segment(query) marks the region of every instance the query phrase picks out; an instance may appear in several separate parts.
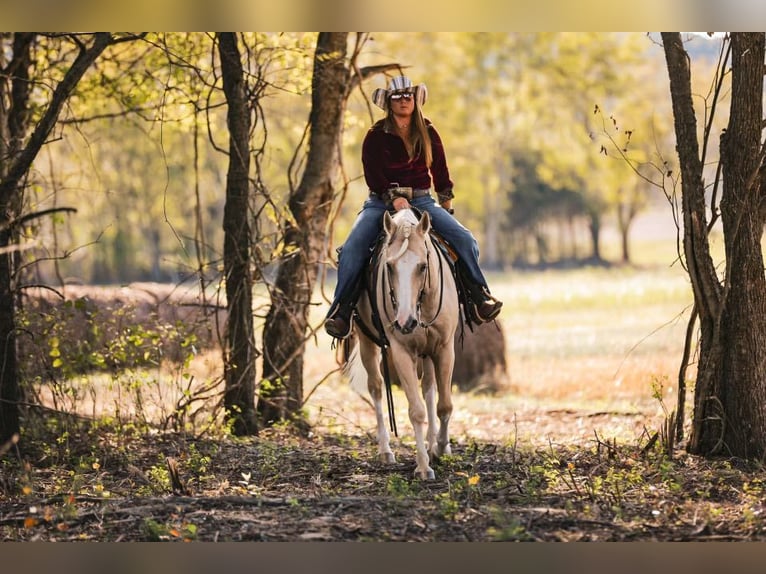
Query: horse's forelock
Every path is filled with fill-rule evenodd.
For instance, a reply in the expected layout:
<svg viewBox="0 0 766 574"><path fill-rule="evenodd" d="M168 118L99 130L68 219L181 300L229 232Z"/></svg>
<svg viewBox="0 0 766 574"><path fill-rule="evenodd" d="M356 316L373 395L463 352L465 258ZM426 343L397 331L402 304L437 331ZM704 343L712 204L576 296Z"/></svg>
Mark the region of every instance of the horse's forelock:
<svg viewBox="0 0 766 574"><path fill-rule="evenodd" d="M395 261L405 253L409 248L410 239L414 230L416 231L419 221L412 210L400 210L393 215L392 220L394 226L390 233L388 243L390 247L395 247L397 243L401 241L395 254L388 257L389 261Z"/></svg>
<svg viewBox="0 0 766 574"><path fill-rule="evenodd" d="M405 237L400 246L398 251L388 259L392 262L398 259L408 250L409 244L409 238Z"/></svg>
<svg viewBox="0 0 766 574"><path fill-rule="evenodd" d="M415 225L418 223L418 219L414 212L410 209L404 209L395 213L393 217L393 221L399 226L400 226L406 223Z"/></svg>
<svg viewBox="0 0 766 574"><path fill-rule="evenodd" d="M390 242L399 237L407 239L411 236L412 231L416 229L419 222L414 213L410 210L402 210L395 213L392 219L393 226L390 232Z"/></svg>

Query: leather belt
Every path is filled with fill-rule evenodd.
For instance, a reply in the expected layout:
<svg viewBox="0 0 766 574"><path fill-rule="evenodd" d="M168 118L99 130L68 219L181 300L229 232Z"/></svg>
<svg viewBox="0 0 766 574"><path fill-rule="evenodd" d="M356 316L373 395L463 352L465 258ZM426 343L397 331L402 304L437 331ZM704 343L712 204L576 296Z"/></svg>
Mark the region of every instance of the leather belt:
<svg viewBox="0 0 766 574"><path fill-rule="evenodd" d="M427 188L419 189L394 185L385 192L382 198L385 200L387 196L392 199L396 197L403 197L409 200L430 195L431 191L431 187ZM380 196L380 194L373 193L372 195Z"/></svg>

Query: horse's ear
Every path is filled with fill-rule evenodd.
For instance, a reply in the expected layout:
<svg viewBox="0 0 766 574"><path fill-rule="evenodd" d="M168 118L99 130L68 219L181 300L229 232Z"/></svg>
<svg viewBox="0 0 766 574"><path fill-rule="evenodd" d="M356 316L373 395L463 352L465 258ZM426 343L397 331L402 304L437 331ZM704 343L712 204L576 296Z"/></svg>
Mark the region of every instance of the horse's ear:
<svg viewBox="0 0 766 574"><path fill-rule="evenodd" d="M429 212L423 210L418 226L419 231L425 235L430 231L431 227L431 221Z"/></svg>
<svg viewBox="0 0 766 574"><path fill-rule="evenodd" d="M392 217L387 209L384 213L383 220L384 228L387 234L391 235L393 227L394 227Z"/></svg>

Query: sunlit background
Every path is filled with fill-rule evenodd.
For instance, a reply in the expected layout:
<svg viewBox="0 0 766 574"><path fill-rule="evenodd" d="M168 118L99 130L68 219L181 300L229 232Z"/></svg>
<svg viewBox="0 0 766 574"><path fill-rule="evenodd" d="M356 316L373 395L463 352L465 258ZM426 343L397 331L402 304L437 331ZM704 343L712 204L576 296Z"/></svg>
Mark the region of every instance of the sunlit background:
<svg viewBox="0 0 766 574"><path fill-rule="evenodd" d="M389 72L373 77L351 93L346 112L334 223L328 233L327 256L311 308L311 325L319 331L306 347L305 374L308 410L317 427L357 432L372 425L367 407L349 390L337 368L330 342L320 327L335 283L333 249L343 242L368 191L362 177L360 149L365 132L383 113L370 103L370 93L400 72L429 87L424 112L441 133L453 181L457 217L476 234L492 292L506 303L498 324L505 335L508 370L503 382L504 398L460 397L453 424L460 435L503 440L517 431L533 442L560 432L572 439L573 427L545 428L538 416L514 422L515 413L574 409L585 413L575 424L577 438L589 441L595 412L629 414L617 431L635 437L647 421L674 406L678 372L692 297L678 249L678 174L666 65L657 32L369 32L349 35L349 49L358 51L357 67L390 66ZM54 136L35 162L25 199L28 213L69 206L77 211L42 219L23 244L36 283L94 289L111 296L131 287L134 300L174 289L184 297L204 285L213 293L221 282L228 131L211 33L150 33L141 41L120 45L83 79ZM314 32L249 32L242 35L251 82L260 77L259 107L252 128L258 180L256 332L259 337L270 302L263 283L272 280L280 251L279 218L285 216L289 191L299 177L306 147L296 156L310 110ZM683 34L691 59L698 118L709 118L722 39L704 32ZM211 347L192 361L197 381L215 381L220 375L220 350ZM726 83L721 104L710 128L718 133L727 122ZM105 401L94 393L78 407L92 410ZM721 258L720 231L710 234L714 257ZM712 138L707 154L717 158L717 138ZM146 373L159 392L168 385Z"/></svg>

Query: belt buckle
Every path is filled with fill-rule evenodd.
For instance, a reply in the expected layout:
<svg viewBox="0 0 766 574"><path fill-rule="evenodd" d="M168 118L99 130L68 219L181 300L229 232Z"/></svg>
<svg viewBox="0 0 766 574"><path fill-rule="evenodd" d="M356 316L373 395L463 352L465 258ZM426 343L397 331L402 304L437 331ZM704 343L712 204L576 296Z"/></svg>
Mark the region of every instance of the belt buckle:
<svg viewBox="0 0 766 574"><path fill-rule="evenodd" d="M391 198L402 197L410 201L413 199L413 195L414 191L412 187L401 187L398 183L394 183L389 187L388 191L391 195Z"/></svg>

